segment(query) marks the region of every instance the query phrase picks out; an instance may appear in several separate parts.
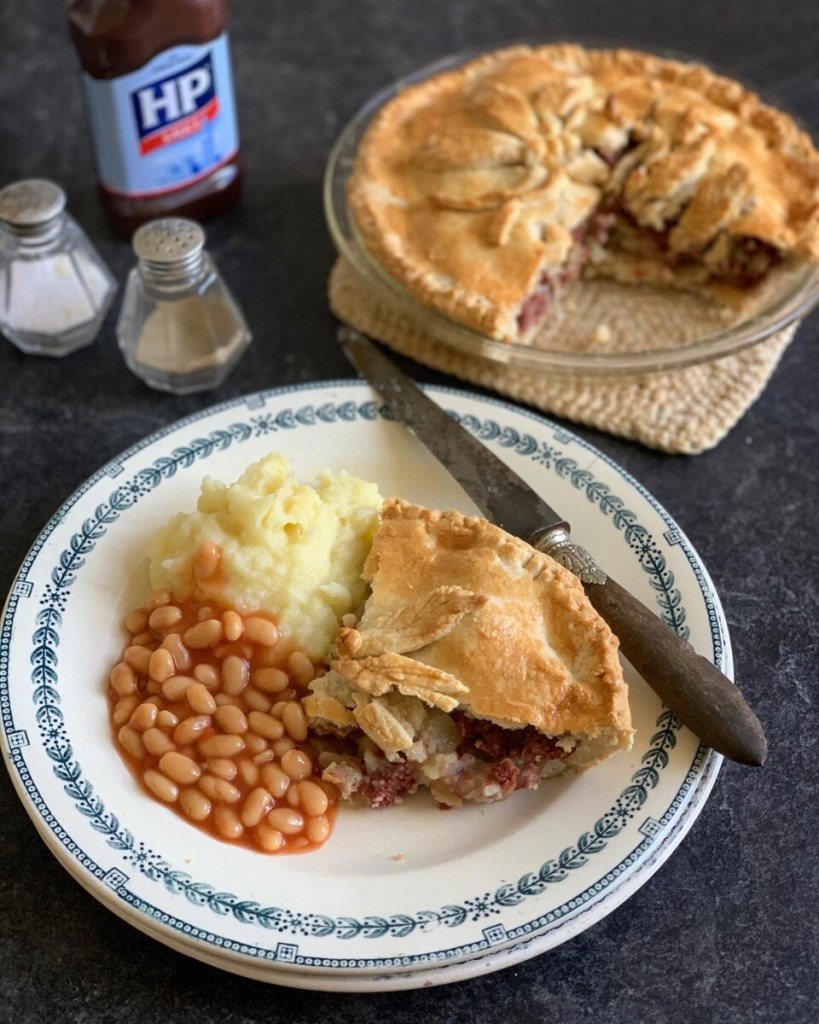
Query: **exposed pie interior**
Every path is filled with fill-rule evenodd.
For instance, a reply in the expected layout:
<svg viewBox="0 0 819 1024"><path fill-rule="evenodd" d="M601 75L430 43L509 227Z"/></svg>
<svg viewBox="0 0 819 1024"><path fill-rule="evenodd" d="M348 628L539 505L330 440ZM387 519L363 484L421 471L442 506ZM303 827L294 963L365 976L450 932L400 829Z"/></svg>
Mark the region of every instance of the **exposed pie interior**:
<svg viewBox="0 0 819 1024"><path fill-rule="evenodd" d="M556 294L580 277L685 289L735 308L779 265L819 261L819 157L808 136L789 118L737 83L702 67L627 50L589 50L572 44L500 50L405 89L381 109L364 135L349 183L348 198L358 232L374 258L419 301L496 339L527 343L547 319Z"/></svg>

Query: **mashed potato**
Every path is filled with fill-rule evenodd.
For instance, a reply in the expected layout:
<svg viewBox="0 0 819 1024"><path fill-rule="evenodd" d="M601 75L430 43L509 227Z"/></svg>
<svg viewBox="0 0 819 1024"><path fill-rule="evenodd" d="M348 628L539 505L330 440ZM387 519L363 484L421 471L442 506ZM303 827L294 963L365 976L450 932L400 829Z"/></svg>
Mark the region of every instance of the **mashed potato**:
<svg viewBox="0 0 819 1024"><path fill-rule="evenodd" d="M229 486L209 477L203 481L196 511L175 516L156 536L151 549L150 581L153 587L170 590L176 600L194 599L217 601L243 612L262 610L276 616L283 630L315 660L328 652L342 617L362 603L367 588L360 574L373 540L382 499L375 484L345 474L320 473L314 487L296 482L287 458L273 453L247 468L238 481ZM204 541L213 541L223 553L218 574L206 581L196 580L193 569L194 553Z"/></svg>

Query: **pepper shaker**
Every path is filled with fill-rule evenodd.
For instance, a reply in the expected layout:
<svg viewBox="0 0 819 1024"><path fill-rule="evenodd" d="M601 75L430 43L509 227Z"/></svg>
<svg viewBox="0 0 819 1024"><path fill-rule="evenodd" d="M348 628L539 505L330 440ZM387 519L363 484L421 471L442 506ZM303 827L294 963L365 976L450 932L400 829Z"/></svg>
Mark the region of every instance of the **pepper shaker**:
<svg viewBox="0 0 819 1024"><path fill-rule="evenodd" d="M54 356L62 356L94 342L116 290L115 280L81 228L65 210L66 197L59 185L44 179L25 179L0 189L0 331L25 353Z"/></svg>
<svg viewBox="0 0 819 1024"><path fill-rule="evenodd" d="M212 389L220 385L234 367L253 338L239 308L205 248L205 234L198 222L174 217L151 221L138 229L133 236L133 247L139 263L129 274L122 307L116 330L120 349L129 369L151 387L180 394Z"/></svg>

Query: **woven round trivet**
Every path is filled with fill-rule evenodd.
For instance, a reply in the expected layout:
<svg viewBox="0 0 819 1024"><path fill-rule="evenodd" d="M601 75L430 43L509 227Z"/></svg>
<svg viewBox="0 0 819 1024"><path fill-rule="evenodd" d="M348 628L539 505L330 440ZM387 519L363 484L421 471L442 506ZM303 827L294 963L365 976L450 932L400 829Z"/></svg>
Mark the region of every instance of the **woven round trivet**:
<svg viewBox="0 0 819 1024"><path fill-rule="evenodd" d="M757 345L730 356L686 368L626 377L563 376L512 368L488 360L472 358L432 338L405 308L394 306L373 291L345 259L339 258L330 275L329 298L331 309L338 318L418 362L549 413L670 453L697 454L714 447L735 425L762 392L799 323L792 324Z"/></svg>

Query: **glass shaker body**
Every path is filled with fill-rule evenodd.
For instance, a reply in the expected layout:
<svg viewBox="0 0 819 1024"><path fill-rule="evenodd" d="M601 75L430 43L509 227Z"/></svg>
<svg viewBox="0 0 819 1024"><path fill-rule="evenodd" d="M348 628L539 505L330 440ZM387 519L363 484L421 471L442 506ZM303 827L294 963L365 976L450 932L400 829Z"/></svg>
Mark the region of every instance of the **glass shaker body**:
<svg viewBox="0 0 819 1024"><path fill-rule="evenodd" d="M59 187L50 182L33 179L8 186L0 192L0 330L17 347L29 354L63 356L90 344L95 340L116 291L114 278L82 230L64 209L65 196Z"/></svg>
<svg viewBox="0 0 819 1024"><path fill-rule="evenodd" d="M179 395L217 388L236 365L252 339L239 307L207 252L202 249L204 235L196 223L179 218L171 218L146 224L134 237L134 247L141 259L129 275L117 327L118 344L128 368L151 387ZM195 238L198 249L175 259L147 258L141 252L146 246L156 248L157 232L179 250L190 247L190 239Z"/></svg>

